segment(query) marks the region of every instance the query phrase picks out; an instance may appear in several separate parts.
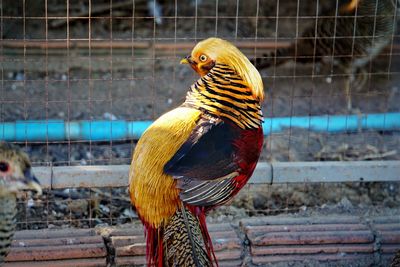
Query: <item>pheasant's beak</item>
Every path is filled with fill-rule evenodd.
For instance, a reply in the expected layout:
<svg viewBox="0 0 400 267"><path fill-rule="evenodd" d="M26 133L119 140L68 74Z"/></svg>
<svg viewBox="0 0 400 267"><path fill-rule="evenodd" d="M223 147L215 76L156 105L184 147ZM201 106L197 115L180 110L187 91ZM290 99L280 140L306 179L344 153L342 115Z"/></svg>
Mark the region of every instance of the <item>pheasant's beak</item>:
<svg viewBox="0 0 400 267"><path fill-rule="evenodd" d="M180 61L180 64L193 64L194 62L192 60L190 55L188 56L187 56Z"/></svg>
<svg viewBox="0 0 400 267"><path fill-rule="evenodd" d="M37 195L41 195L42 193L42 189L38 180L32 172L30 168L27 170L26 170L24 174L25 178L25 182L27 186L27 189L35 190Z"/></svg>

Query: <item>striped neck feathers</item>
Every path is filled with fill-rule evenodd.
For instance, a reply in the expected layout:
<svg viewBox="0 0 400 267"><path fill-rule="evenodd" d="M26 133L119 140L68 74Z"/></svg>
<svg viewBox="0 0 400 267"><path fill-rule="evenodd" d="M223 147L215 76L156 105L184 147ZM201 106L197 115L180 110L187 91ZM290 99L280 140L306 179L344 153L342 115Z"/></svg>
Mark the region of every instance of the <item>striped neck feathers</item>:
<svg viewBox="0 0 400 267"><path fill-rule="evenodd" d="M186 100L184 105L190 106L201 110L206 113L222 118L228 119L243 129L255 129L260 128L263 120L260 100L254 97L252 90L240 76L231 68L225 64L219 63L214 66L207 75L203 76L192 85L187 95Z"/></svg>

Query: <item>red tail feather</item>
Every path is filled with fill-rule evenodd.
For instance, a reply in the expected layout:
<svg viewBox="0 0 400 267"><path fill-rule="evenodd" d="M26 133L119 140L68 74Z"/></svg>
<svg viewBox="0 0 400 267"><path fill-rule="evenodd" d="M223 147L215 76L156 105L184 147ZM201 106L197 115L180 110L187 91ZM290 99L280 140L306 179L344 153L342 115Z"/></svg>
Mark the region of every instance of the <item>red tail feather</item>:
<svg viewBox="0 0 400 267"><path fill-rule="evenodd" d="M149 225L145 223L144 224L145 231L146 245L146 254L147 266L150 267L158 266L159 267L163 267L163 247L162 230L160 229L156 229Z"/></svg>

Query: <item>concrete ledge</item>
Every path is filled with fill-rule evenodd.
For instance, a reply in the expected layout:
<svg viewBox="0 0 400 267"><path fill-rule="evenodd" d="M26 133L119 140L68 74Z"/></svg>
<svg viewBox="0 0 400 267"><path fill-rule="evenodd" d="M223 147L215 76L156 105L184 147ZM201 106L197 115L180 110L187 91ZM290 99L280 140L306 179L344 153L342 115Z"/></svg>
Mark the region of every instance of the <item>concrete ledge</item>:
<svg viewBox="0 0 400 267"><path fill-rule="evenodd" d="M249 182L253 184L305 183L328 182L341 182L400 181L400 161L350 161L348 162L277 162L271 163L263 162L259 162L253 175ZM82 166L60 167L35 167L34 171L44 188L51 188L55 189L77 187L83 188L98 187L126 187L128 184L129 165L103 165L99 166Z"/></svg>

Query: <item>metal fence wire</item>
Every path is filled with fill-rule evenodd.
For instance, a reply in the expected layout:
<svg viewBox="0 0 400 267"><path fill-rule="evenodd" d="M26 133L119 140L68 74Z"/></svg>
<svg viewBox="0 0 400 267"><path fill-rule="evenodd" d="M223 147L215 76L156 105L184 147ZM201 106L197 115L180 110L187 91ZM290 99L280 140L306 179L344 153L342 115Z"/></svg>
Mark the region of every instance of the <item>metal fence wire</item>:
<svg viewBox="0 0 400 267"><path fill-rule="evenodd" d="M151 0L0 0L0 54L1 58L0 111L0 139L4 139L5 129L17 122L27 123L60 121L68 123L80 121L143 121L152 120L183 102L186 92L197 76L189 67L179 65L180 59L189 53L196 42L208 37L215 36L232 41L251 59L270 60L271 66L260 70L264 82L266 95L263 111L265 118L286 118L289 126L277 131L271 131L266 137L261 162L334 161L399 160L400 140L399 129L388 128L344 128L333 134L327 126L326 131L313 131L310 121L301 127L294 123L298 117L322 116L348 118L362 114L395 114L400 111L400 38L397 28L398 3L390 0L384 5L393 5L388 12L381 12L383 0L364 0L360 3L368 6L367 12L358 6L354 13L341 13L352 1L292 0L288 1L252 0L178 0L173 1ZM221 221L244 216L305 211L311 207L320 209L337 205L348 209L367 206L398 208L400 203L399 182L373 183L308 183L301 181L293 184L261 185L247 185L231 207L224 207L211 214L210 220ZM100 224L119 224L135 220L137 215L131 210L126 187L45 189L42 197L33 199L27 194L20 198L18 224L19 229L32 229L62 227L90 228ZM85 137L54 140L45 131L42 137L26 138L9 140L24 148L29 153L34 165L49 168L59 166L115 165L129 164L137 140L129 138L95 140ZM368 48L368 61L359 68L350 70L340 62L342 58L357 59L360 52L357 47L359 39L370 45L381 43L382 49ZM291 56L277 51L301 39L315 46L305 48L298 44ZM351 46L350 54L340 53L332 47L341 47L343 43ZM309 63L291 60L281 65L277 63L284 57L302 58ZM342 17L350 18L349 29L343 29ZM366 27L356 22L369 17L370 25ZM323 40L330 40L331 47L322 50ZM356 86L360 76L364 79L362 86ZM347 80L350 85L351 91L344 90ZM387 32L378 31L383 26ZM348 97L352 102L348 109Z"/></svg>

